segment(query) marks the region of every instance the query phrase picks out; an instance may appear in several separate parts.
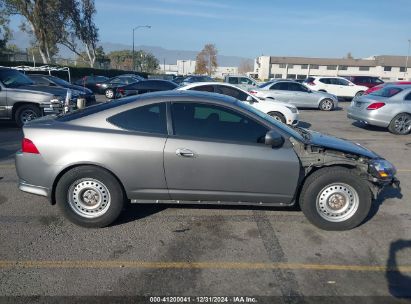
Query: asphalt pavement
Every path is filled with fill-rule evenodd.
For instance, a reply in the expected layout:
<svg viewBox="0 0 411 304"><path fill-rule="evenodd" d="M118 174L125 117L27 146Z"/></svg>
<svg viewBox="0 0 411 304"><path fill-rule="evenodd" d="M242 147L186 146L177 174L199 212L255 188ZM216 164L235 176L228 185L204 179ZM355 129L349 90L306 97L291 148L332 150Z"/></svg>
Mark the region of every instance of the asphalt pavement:
<svg viewBox="0 0 411 304"><path fill-rule="evenodd" d="M13 155L19 147L22 136L22 131L11 123L0 121L0 296L105 296L178 296L190 296L191 303L200 302L198 296L228 296L231 303L237 296L250 297L259 302L273 303L282 299L268 296L288 296L286 303L292 303L299 299L306 303L336 295L350 303L371 296L378 296L368 303L380 300L386 303L395 299L402 303L411 293L411 136L395 136L380 128L367 127L354 123L346 118L347 102L342 102L340 111L322 112L315 110L301 110L301 126L358 142L375 151L397 166L402 192L391 189L384 190L374 203L371 213L362 225L350 231L330 232L320 230L309 223L300 211L292 209L222 206L131 205L112 226L102 229L86 229L73 225L62 217L57 207L49 205L45 198L27 194L18 190ZM140 300L150 302L148 297Z"/></svg>

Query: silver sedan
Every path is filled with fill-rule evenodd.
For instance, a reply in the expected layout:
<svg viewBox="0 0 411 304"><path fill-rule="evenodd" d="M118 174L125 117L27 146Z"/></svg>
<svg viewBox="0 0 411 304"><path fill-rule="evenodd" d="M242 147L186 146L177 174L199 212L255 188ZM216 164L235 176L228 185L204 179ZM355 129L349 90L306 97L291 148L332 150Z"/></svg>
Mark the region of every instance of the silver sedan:
<svg viewBox="0 0 411 304"><path fill-rule="evenodd" d="M353 99L347 113L348 118L368 124L387 128L392 133L400 135L405 135L411 132L411 85L391 85L370 94L359 97Z"/></svg>
<svg viewBox="0 0 411 304"><path fill-rule="evenodd" d="M338 106L338 100L336 96L325 92L320 92L311 90L298 82L285 80L276 80L278 81L268 82L255 89L253 89L249 92L260 98L269 99L289 103L295 106L305 108L316 108L325 111L330 111L336 109Z"/></svg>

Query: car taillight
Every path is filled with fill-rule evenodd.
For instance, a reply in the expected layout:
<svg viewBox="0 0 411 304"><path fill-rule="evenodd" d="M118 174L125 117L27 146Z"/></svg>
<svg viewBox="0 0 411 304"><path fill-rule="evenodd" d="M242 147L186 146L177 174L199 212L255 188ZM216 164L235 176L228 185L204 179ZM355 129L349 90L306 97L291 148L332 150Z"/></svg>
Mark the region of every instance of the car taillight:
<svg viewBox="0 0 411 304"><path fill-rule="evenodd" d="M117 89L118 93L123 94L125 94L125 90L123 88L119 88Z"/></svg>
<svg viewBox="0 0 411 304"><path fill-rule="evenodd" d="M22 141L22 152L25 153L40 154L37 148L34 143L30 140L26 138L25 137Z"/></svg>
<svg viewBox="0 0 411 304"><path fill-rule="evenodd" d="M250 89L249 93L254 95L257 94L257 91L251 90Z"/></svg>
<svg viewBox="0 0 411 304"><path fill-rule="evenodd" d="M374 110L379 109L385 105L385 103L381 102L378 102L370 104L367 108L367 110Z"/></svg>
<svg viewBox="0 0 411 304"><path fill-rule="evenodd" d="M307 82L308 85L313 86L316 84L313 82Z"/></svg>

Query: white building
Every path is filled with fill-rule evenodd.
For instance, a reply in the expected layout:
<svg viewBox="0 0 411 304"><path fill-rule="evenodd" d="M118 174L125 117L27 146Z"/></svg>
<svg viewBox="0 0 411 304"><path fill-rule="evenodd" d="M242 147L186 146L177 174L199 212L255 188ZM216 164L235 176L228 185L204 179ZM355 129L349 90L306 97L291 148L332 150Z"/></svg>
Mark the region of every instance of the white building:
<svg viewBox="0 0 411 304"><path fill-rule="evenodd" d="M254 73L262 80L273 78L304 79L308 76L375 76L380 78L385 81L406 80L411 80L411 68L406 56L390 56L385 55L381 56L375 56L363 59L353 59L321 58L291 57L260 56L255 59L254 68Z"/></svg>
<svg viewBox="0 0 411 304"><path fill-rule="evenodd" d="M159 72L162 73L167 74L186 75L190 75L195 74L195 70L196 62L195 60L177 60L176 65L164 64L160 64ZM222 78L226 75L233 74L238 74L238 67L217 67L212 76L216 78Z"/></svg>

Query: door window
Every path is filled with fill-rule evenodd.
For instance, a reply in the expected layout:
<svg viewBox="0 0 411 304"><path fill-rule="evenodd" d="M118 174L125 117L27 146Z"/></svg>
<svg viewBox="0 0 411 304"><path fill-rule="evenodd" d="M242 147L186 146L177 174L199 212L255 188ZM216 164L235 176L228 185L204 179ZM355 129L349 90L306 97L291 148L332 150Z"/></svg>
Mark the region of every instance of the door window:
<svg viewBox="0 0 411 304"><path fill-rule="evenodd" d="M239 81L238 77L229 77L228 79L228 83L233 84L238 84L239 82Z"/></svg>
<svg viewBox="0 0 411 304"><path fill-rule="evenodd" d="M411 101L411 93L410 93L407 95L406 96L404 99L404 100Z"/></svg>
<svg viewBox="0 0 411 304"><path fill-rule="evenodd" d="M248 95L245 93L237 89L225 86L215 86L215 92L221 94L233 97L237 99L242 101L246 101Z"/></svg>
<svg viewBox="0 0 411 304"><path fill-rule="evenodd" d="M201 85L203 86L198 86L188 89L190 90L199 91L210 92L214 92L214 90L213 86L209 85Z"/></svg>
<svg viewBox="0 0 411 304"><path fill-rule="evenodd" d="M270 87L270 90L288 90L288 83L286 82L280 82L275 84Z"/></svg>
<svg viewBox="0 0 411 304"><path fill-rule="evenodd" d="M247 84L252 85L253 83L250 79L243 77L241 79L240 77L241 84Z"/></svg>
<svg viewBox="0 0 411 304"><path fill-rule="evenodd" d="M185 136L203 139L210 139L226 141L231 141L249 143L263 143L268 129L247 116L233 110L221 106L215 105L196 103L177 103L172 103L172 117L174 130L174 134L178 136Z"/></svg>
<svg viewBox="0 0 411 304"><path fill-rule="evenodd" d="M129 110L120 113L110 117L107 120L114 125L126 130L134 131L138 132L160 134L167 134L166 111L166 107L164 103L158 104L153 104L142 106Z"/></svg>
<svg viewBox="0 0 411 304"><path fill-rule="evenodd" d="M307 92L307 89L301 85L297 83L294 83L290 82L289 85L288 90L291 91L303 92Z"/></svg>

